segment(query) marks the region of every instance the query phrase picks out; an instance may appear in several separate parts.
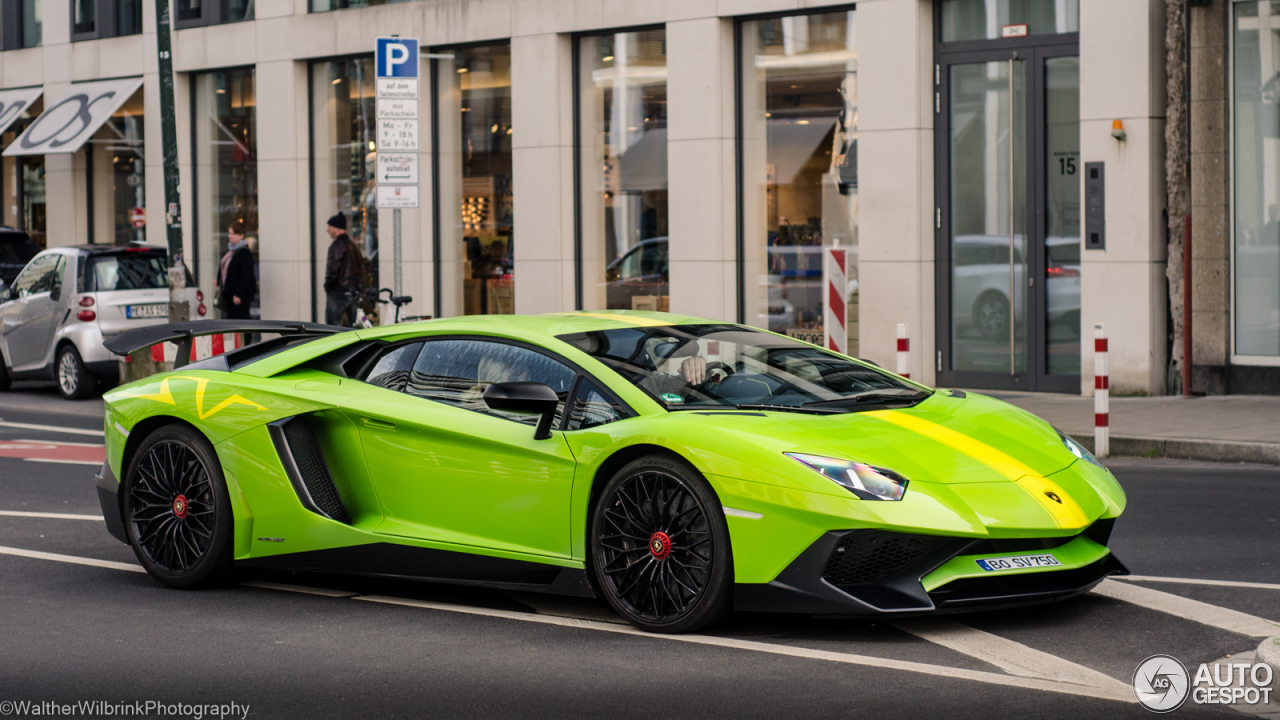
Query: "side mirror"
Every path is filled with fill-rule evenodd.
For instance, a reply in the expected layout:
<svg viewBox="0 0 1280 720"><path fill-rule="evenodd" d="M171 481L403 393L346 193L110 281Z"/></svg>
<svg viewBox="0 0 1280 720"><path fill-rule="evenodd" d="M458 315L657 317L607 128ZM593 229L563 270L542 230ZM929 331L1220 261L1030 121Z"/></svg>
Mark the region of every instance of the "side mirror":
<svg viewBox="0 0 1280 720"><path fill-rule="evenodd" d="M551 438L550 428L559 400L557 394L545 383L521 381L490 384L483 393L483 399L490 409L514 413L540 416L535 432L534 439L539 440Z"/></svg>
<svg viewBox="0 0 1280 720"><path fill-rule="evenodd" d="M61 293L61 284L56 284L51 287L50 293L50 299L54 301L59 301Z"/></svg>

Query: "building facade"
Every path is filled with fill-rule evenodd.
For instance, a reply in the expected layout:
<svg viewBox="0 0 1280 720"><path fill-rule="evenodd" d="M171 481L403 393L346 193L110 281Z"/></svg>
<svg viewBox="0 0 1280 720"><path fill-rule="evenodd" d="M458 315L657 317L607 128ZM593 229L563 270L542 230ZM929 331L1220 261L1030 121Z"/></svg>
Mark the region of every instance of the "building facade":
<svg viewBox="0 0 1280 720"><path fill-rule="evenodd" d="M185 257L200 287L210 295L231 221L243 222L256 242L263 318L323 319L327 219L341 211L378 287L392 286L391 211L376 208L377 127L373 48L377 36L418 37L424 51L420 69L419 208L402 211L400 267L410 315L533 313L606 308L661 309L741 322L820 341L826 310L843 303L850 352L892 368L899 324L908 326L911 377L950 386L1092 393L1092 328L1103 322L1110 339L1113 392L1163 395L1171 389L1165 166L1165 0L867 0L850 5L811 0L408 0L175 0L173 40ZM138 0L0 0L0 101L3 219L50 246L138 240L164 244L164 197L154 7ZM1280 20L1267 1L1190 0L1191 144L1195 389L1204 392L1280 392L1280 122L1275 112ZM848 287L839 292L823 283L823 248L846 249ZM110 91L113 110L92 128L82 105Z"/></svg>

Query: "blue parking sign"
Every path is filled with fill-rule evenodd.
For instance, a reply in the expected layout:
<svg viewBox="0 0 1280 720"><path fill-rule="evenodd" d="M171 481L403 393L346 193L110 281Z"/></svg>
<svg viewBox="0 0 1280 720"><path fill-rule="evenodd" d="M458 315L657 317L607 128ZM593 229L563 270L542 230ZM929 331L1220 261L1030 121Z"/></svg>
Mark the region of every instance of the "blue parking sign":
<svg viewBox="0 0 1280 720"><path fill-rule="evenodd" d="M378 37L376 41L376 78L417 78L419 74L419 44L417 38L387 37Z"/></svg>

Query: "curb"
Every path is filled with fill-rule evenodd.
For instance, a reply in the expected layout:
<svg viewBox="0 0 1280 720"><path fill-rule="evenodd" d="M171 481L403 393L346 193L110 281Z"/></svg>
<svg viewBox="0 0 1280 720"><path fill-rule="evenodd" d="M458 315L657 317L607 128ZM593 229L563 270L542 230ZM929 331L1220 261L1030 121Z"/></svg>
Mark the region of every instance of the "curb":
<svg viewBox="0 0 1280 720"><path fill-rule="evenodd" d="M1111 456L1170 458L1223 462L1242 462L1280 465L1280 443L1262 443L1172 438L1153 438L1112 435L1110 439ZM1068 433L1071 437L1092 452L1094 445L1093 433Z"/></svg>
<svg viewBox="0 0 1280 720"><path fill-rule="evenodd" d="M1274 672L1280 676L1280 635L1265 638L1257 648L1256 659L1271 666Z"/></svg>

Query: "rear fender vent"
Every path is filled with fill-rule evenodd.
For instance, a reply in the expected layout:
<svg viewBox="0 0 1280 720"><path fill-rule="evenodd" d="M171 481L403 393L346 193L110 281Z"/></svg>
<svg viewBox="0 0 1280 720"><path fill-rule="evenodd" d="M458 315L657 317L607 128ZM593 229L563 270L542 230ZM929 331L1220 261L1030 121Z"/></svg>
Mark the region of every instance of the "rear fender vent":
<svg viewBox="0 0 1280 720"><path fill-rule="evenodd" d="M270 423L268 427L277 452L302 505L311 511L339 522L350 525L351 517L331 474L315 431L301 415Z"/></svg>

